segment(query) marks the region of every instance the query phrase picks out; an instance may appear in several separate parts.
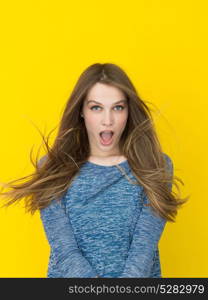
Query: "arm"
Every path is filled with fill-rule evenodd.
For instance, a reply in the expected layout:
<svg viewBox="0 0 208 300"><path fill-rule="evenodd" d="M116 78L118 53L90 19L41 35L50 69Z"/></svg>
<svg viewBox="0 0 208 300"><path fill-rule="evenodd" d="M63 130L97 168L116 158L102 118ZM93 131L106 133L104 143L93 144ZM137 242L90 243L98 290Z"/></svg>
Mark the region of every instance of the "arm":
<svg viewBox="0 0 208 300"><path fill-rule="evenodd" d="M154 260L153 265L151 271L151 276L149 277L154 278L161 278L161 267L160 262L159 251L158 246L155 252Z"/></svg>
<svg viewBox="0 0 208 300"><path fill-rule="evenodd" d="M150 207L143 205L140 215L137 222L128 255L123 272L119 278L134 277L134 278L143 277L150 277L151 271L153 264L153 260L158 244L160 238L167 220L155 215ZM170 158L166 155L166 159L168 163L168 171L169 169L172 175L173 172L173 166ZM148 203L147 195L143 192L144 203ZM171 189L173 184L168 184L169 188Z"/></svg>
<svg viewBox="0 0 208 300"><path fill-rule="evenodd" d="M40 215L49 244L52 249L55 256L56 264L57 268L61 273L64 278L71 278L75 277L88 278L93 278L97 276L96 272L92 268L88 261L84 257L78 247L69 218L66 214L63 207L61 206L61 202L57 202L57 200L53 200L48 206L40 210Z"/></svg>

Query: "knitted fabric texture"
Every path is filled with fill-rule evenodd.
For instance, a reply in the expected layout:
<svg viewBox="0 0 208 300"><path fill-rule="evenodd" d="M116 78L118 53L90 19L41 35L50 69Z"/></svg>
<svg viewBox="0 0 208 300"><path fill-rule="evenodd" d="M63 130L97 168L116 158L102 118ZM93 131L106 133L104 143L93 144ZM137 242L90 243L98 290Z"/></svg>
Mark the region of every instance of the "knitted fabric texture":
<svg viewBox="0 0 208 300"><path fill-rule="evenodd" d="M88 161L83 164L66 193L59 203L56 198L51 202L49 206L40 210L40 215L45 233L50 246L50 254L47 273L47 277L58 278L62 277L67 278L79 277L82 278L102 277L123 278L132 277L136 278L143 277L161 277L161 269L158 243L167 221L154 213L150 206L144 206L143 203L149 203L146 195L142 186L133 184L126 177L136 181L136 177L132 173L127 160L115 166L105 166L96 164ZM169 156L164 153L168 169L173 175L173 165ZM123 173L118 169L122 167ZM168 184L171 190L172 185Z"/></svg>

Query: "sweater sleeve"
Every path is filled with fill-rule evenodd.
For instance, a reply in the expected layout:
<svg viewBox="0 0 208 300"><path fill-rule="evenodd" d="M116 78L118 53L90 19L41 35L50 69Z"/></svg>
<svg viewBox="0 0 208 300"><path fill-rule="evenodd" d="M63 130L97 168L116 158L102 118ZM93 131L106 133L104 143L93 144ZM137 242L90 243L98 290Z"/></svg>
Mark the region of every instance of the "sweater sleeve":
<svg viewBox="0 0 208 300"><path fill-rule="evenodd" d="M150 206L143 206L141 212L136 224L131 244L129 250L127 258L125 264L123 272L119 278L126 278L130 277L135 278L146 277L150 277L153 265L155 252L157 248L161 235L164 229L167 220L155 214ZM172 175L173 170L173 166L171 161L169 157L165 155L166 160L168 164L168 168ZM147 197L143 189L143 195L144 203L148 203ZM172 184L168 183L169 189L172 189Z"/></svg>
<svg viewBox="0 0 208 300"><path fill-rule="evenodd" d="M64 278L93 278L97 276L97 273L93 269L87 260L83 255L77 244L69 217L66 215L65 211L60 202L54 199L48 206L40 210L40 215L43 225L46 236L55 256L56 266L59 271Z"/></svg>

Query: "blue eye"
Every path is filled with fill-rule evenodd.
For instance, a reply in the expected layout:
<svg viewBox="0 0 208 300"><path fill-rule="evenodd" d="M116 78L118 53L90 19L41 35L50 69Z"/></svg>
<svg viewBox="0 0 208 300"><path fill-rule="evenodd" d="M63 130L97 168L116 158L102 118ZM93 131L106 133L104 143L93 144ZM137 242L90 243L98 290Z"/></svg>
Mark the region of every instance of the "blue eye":
<svg viewBox="0 0 208 300"><path fill-rule="evenodd" d="M123 110L124 108L125 107L121 105L118 105L114 107L120 107L122 108L118 110ZM93 106L89 109L94 110L95 107L101 107L97 105Z"/></svg>
<svg viewBox="0 0 208 300"><path fill-rule="evenodd" d="M115 107L121 107L122 109L121 110L125 109L124 108L124 106L118 105Z"/></svg>
<svg viewBox="0 0 208 300"><path fill-rule="evenodd" d="M93 110L93 108L98 107L100 106L95 105L97 106L93 106L89 109Z"/></svg>

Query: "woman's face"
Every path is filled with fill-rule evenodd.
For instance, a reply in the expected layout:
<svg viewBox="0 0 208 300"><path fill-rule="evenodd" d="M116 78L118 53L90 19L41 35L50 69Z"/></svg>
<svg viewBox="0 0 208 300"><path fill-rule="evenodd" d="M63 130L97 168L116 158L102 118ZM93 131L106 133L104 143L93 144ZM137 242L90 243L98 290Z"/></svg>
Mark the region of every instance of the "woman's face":
<svg viewBox="0 0 208 300"><path fill-rule="evenodd" d="M89 91L84 101L82 113L83 114L86 128L90 145L91 155L95 156L99 156L120 155L119 150L118 144L121 136L125 128L128 116L128 106L127 99L122 91L116 87L107 85L102 83L96 83ZM113 135L110 133L99 134L103 131L112 131Z"/></svg>

